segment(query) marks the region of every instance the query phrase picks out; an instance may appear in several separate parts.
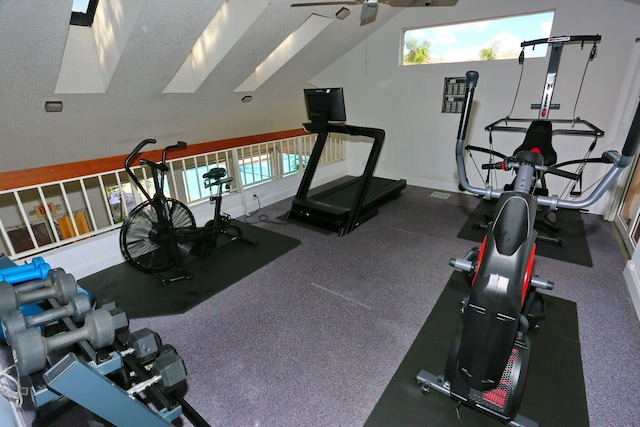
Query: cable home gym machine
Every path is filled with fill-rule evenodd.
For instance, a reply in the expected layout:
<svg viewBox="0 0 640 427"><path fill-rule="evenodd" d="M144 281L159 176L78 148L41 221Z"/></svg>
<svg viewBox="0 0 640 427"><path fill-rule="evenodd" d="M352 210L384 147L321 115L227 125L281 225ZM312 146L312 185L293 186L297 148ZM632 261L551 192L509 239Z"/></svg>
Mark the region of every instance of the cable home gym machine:
<svg viewBox="0 0 640 427"><path fill-rule="evenodd" d="M365 221L377 215L377 208L385 202L399 197L406 184L406 179L394 180L372 176L385 139L385 131L380 129L328 122L346 122L343 88L328 88L326 89L305 89L304 93L308 116L311 122L303 125L308 132L317 133L317 138L292 205L287 215L287 219L297 220L337 232L340 237L351 232ZM362 175L312 195L308 194L310 187L328 137L329 133L336 133L354 136L363 136L373 139L372 147Z"/></svg>
<svg viewBox="0 0 640 427"><path fill-rule="evenodd" d="M123 223L120 234L120 249L126 261L141 271L155 274L162 279L163 284L183 279L191 279L192 275L184 269L186 259L191 255L205 257L231 243L240 242L256 245L258 242L247 239L240 228L231 224L229 216L221 213L222 195L222 186L228 189L233 177L225 177L227 171L221 167L215 167L203 175L205 182L205 188L217 187L217 192L209 198L215 204L214 218L201 227L196 227L194 216L184 202L164 196L165 175L169 170L166 161L168 151L187 147L185 141L163 148L161 164L145 159L140 159L140 164L146 165L151 169L155 193L151 196L131 168L132 160L146 144L156 144L156 139L146 139L138 144L125 160L125 170L146 199L132 210ZM160 273L172 271L174 275L167 277ZM225 242L220 245L219 236L226 238Z"/></svg>
<svg viewBox="0 0 640 427"><path fill-rule="evenodd" d="M485 198L498 200L495 218L489 227L480 248L474 248L463 258L452 258L448 264L467 274L471 285L470 295L461 302L462 322L449 350L444 375L438 376L421 369L415 378L425 393L433 389L459 402L514 427L535 427L536 422L518 413L524 390L531 346L527 331L536 326L540 315L535 308L543 296L536 289L553 289L553 283L532 274L537 234L533 226L538 205L551 208L582 209L595 203L617 179L625 168L632 163L640 143L640 104L636 111L621 154L613 150L602 153L602 161L612 166L589 194L574 200L533 194L536 182L543 173L564 176L568 173L544 164L544 157L536 149L519 151L499 162L483 164L483 169L493 170L516 171L515 187L511 190L472 186L467 179L463 150L478 73L470 70L466 75L465 101L458 130L455 151L457 168L461 189Z"/></svg>
<svg viewBox="0 0 640 427"><path fill-rule="evenodd" d="M473 160L472 152L481 152L489 155L489 163L494 162L494 158L506 159L508 156L494 149L493 132L525 133L525 139L515 151L534 148L538 149L544 157L544 165L559 168L574 165L578 165L574 173L564 175L568 183L560 197L573 197L582 195L582 174L587 163L602 163L600 158L589 158L595 148L599 138L604 135L604 131L591 123L575 115L580 94L589 63L597 56L597 44L601 39L601 35L575 35L525 41L521 43L522 50L518 61L521 67L520 77L510 114L484 127L489 133L489 148L469 145L464 148ZM560 109L560 105L552 103L553 94L556 87L563 48L566 44L579 44L583 48L586 41L593 44L589 52L574 107L571 119L550 119L550 110ZM524 68L524 48L529 47L534 48L541 44L550 45L551 51L541 100L539 104L531 104L531 108L539 110L537 119L509 117L516 103ZM589 137L593 140L582 158L558 163L558 157L552 143L553 136ZM535 221L548 235L539 235L537 240L565 246L565 242L553 236L560 230L554 219L554 209L545 209ZM544 174L540 178L536 194L548 196L549 192ZM497 181L495 171L487 171L485 178L485 185L489 185ZM479 224L479 228L486 228L487 224ZM507 184L506 190L512 188L513 184Z"/></svg>
<svg viewBox="0 0 640 427"><path fill-rule="evenodd" d="M0 383L3 398L9 399L18 416L11 417L0 411L0 426L24 425L21 406L27 391L37 412L32 427L48 425L74 404L83 408L89 425L170 427L183 414L194 426L205 427L210 426L183 398L187 375L186 365L173 346L163 343L159 335L148 328L130 332L127 314L111 300L93 301L88 293L79 287L74 277L60 268L52 268L38 256L32 262L17 266L0 255L0 318L6 344L10 346L16 369L15 387ZM38 310L24 309L35 304ZM3 370L5 381L8 370Z"/></svg>

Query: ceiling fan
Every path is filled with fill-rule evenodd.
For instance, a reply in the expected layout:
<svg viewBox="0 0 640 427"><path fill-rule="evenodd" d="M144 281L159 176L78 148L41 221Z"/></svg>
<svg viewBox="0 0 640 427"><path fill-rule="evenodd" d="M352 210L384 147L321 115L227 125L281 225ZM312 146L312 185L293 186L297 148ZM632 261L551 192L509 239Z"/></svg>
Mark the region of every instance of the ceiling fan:
<svg viewBox="0 0 640 427"><path fill-rule="evenodd" d="M456 4L458 0L377 0L355 0L351 1L326 1L303 3L291 3L291 7L327 6L330 5L362 5L360 17L361 25L365 25L369 23L374 22L377 15L378 7L379 3L394 7L419 7L442 6L452 6Z"/></svg>

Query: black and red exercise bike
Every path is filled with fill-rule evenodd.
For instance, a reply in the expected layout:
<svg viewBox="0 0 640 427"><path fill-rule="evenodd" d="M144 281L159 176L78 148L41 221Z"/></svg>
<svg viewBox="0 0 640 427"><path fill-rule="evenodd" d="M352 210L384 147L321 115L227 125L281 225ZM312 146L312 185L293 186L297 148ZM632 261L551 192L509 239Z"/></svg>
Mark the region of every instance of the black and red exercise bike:
<svg viewBox="0 0 640 427"><path fill-rule="evenodd" d="M605 151L600 159L611 167L590 194L578 200L568 200L553 196L535 195L535 184L542 174L552 174L572 179L575 175L550 166L545 166L543 157L538 150L520 151L498 163L483 164L482 168L516 172L513 189L509 190L472 186L467 179L464 155L465 138L478 76L478 72L470 71L465 74L467 79L464 106L459 125L455 152L460 188L489 200L497 199L496 215L489 225L481 247L472 249L464 258L453 258L449 265L468 274L471 285L470 293L462 302L462 320L460 328L450 347L444 374L438 376L423 370L418 371L416 379L424 391L436 390L467 406L493 417L510 426L537 426L536 422L517 413L524 390L531 346L527 331L536 325L542 309L542 298L537 289L553 289L553 283L532 275L537 233L534 227L538 205L554 209L582 209L595 203L633 161L640 141L640 106L636 111L632 124L621 154L616 151Z"/></svg>

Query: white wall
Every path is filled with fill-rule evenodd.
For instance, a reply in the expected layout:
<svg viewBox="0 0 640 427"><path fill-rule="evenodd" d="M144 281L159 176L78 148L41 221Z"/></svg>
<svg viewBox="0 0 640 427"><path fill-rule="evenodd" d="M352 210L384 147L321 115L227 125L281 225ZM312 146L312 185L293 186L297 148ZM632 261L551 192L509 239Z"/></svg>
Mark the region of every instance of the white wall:
<svg viewBox="0 0 640 427"><path fill-rule="evenodd" d="M589 66L576 114L606 131L593 154L598 155L607 149L621 147L625 139L609 140L606 133L612 126L613 115L635 37L640 34L637 18L640 14L640 6L621 0L541 0L537 1L517 0L506 2L498 0L460 0L454 8L408 8L400 13L341 58L318 74L310 83L320 87L341 86L345 88L348 123L385 129L387 137L375 175L392 178L405 178L410 184L456 191L454 148L459 114L440 114L444 77L463 76L468 69L475 69L480 75L467 142L476 145L488 146L488 136L483 127L509 114L520 72L517 60L406 66L399 66L403 29L554 9L556 13L551 35L602 34L597 57ZM571 118L576 97L590 46L581 51L579 46L568 45L564 48L553 103L561 103L561 109L552 111L550 118ZM529 109L530 103L539 103L548 63L548 58L526 59L523 79L513 117L537 117L537 111ZM582 157L591 141L585 137L575 140L565 137L554 140L561 161ZM522 142L520 135L516 141L496 136L496 149L507 153ZM591 165L586 172L584 185L588 186L601 175L603 167ZM363 158L349 156L349 169L360 168ZM469 177L476 186L480 184L478 175L469 170ZM603 208L596 206L592 211L602 213Z"/></svg>

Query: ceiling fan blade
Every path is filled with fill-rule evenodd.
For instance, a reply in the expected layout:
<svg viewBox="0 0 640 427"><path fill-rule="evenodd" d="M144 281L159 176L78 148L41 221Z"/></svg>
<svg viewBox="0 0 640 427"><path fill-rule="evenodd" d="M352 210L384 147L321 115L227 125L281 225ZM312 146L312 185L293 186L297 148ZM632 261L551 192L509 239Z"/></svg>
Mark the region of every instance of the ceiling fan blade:
<svg viewBox="0 0 640 427"><path fill-rule="evenodd" d="M294 3L289 6L292 7L304 7L311 6L344 5L358 5L362 3L363 2L353 1L330 1L328 2L321 2L299 3Z"/></svg>
<svg viewBox="0 0 640 427"><path fill-rule="evenodd" d="M458 0L379 0L379 2L388 5L392 7L428 7L449 6L453 6L457 4Z"/></svg>

